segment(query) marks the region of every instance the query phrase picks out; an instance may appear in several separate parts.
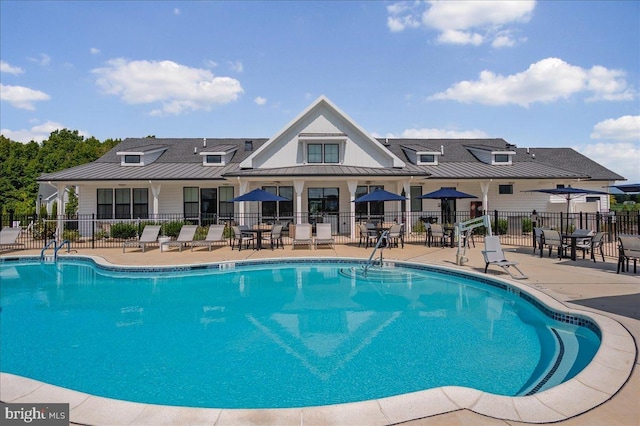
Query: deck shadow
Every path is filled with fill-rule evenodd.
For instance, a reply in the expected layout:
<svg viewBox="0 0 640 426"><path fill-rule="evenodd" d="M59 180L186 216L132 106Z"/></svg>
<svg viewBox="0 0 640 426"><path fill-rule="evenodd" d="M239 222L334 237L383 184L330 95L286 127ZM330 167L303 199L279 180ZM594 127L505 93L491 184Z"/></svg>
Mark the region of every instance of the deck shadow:
<svg viewBox="0 0 640 426"><path fill-rule="evenodd" d="M595 298L574 300L568 301L571 303L596 309L638 320L640 320L640 293L636 293L626 295L599 297Z"/></svg>

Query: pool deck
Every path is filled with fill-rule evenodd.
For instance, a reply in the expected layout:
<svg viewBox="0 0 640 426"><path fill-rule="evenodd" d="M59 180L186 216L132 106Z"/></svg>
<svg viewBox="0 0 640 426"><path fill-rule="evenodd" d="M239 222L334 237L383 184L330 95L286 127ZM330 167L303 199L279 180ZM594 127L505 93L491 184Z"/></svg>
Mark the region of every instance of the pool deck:
<svg viewBox="0 0 640 426"><path fill-rule="evenodd" d="M361 403L303 409L269 410L225 410L154 406L94 397L4 373L0 377L0 399L4 402L70 402L72 423L98 425L145 424L154 425L207 424L212 425L241 424L324 424L357 425L391 424L422 425L517 425L530 423L568 425L640 425L640 375L638 367L637 344L640 338L640 274L633 274L633 264L630 272L616 273L616 259L607 257L605 263L579 259L575 261L533 255L531 248L503 246L508 259L519 262L519 267L529 278L525 280L513 280L499 267L489 266L489 275L504 279L515 286L543 293L544 302L566 311L587 311L592 313L608 337L596 357L597 371L579 375L571 381L532 397L510 399L463 388L448 387ZM368 258L372 250L350 245L323 246L314 251L300 245L294 251L289 244L285 249L232 251L229 246L216 247L210 252L204 248L179 252L175 249L162 252L155 246L143 254L139 249L128 249L123 255L122 248L80 250L77 254L102 258L105 262L120 265L178 265L250 259L266 259L286 257L313 257ZM456 249L407 244L404 248L384 249L384 259L437 265L475 273L483 273L482 243L478 242L476 248L467 249L468 262L463 266L456 266ZM40 254L35 250L3 252L2 257Z"/></svg>

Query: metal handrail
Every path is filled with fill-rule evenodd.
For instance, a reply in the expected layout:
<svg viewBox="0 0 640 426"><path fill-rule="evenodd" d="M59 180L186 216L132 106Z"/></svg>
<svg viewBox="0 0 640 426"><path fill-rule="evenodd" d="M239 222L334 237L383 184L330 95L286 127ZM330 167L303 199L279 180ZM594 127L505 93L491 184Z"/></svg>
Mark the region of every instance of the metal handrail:
<svg viewBox="0 0 640 426"><path fill-rule="evenodd" d="M45 251L51 246L52 243L54 246L54 251L56 248L56 240L51 240L41 251L40 255L40 259L43 260L44 260L44 255ZM55 258L55 253L54 255L54 260Z"/></svg>
<svg viewBox="0 0 640 426"><path fill-rule="evenodd" d="M58 251L66 244L67 246L67 253L70 253L71 249L70 242L70 240L64 240L60 245L55 248L54 253L54 260L56 260Z"/></svg>
<svg viewBox="0 0 640 426"><path fill-rule="evenodd" d="M388 239L389 230L384 230L386 231L383 231L378 240L367 262L364 266L364 269L365 273L370 266L373 266L373 260L372 260L377 250L381 247L382 243L386 239ZM381 249L380 254L380 264L382 267L383 261L383 252Z"/></svg>

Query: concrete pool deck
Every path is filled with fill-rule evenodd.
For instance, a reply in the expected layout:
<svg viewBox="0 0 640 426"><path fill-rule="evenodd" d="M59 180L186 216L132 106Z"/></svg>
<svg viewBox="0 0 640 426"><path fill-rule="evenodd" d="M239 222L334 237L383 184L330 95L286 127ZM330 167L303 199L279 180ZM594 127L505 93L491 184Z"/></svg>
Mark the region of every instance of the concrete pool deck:
<svg viewBox="0 0 640 426"><path fill-rule="evenodd" d="M100 425L141 424L352 424L466 425L470 424L495 425L558 422L563 425L640 425L640 376L635 342L640 338L640 276L629 272L616 274L616 259L607 258L605 263L579 259L574 262L570 260L533 256L530 248L504 246L508 259L520 262L520 267L530 279L514 281L498 267L489 267L489 275L505 279L514 286L545 294L558 301L553 309L592 312L600 326L611 332L603 343L608 349L604 357L596 360L598 371L559 386L532 399L499 397L461 388L442 388L373 401L335 406L279 410L227 410L166 407L111 400L78 393L3 373L0 377L0 399L4 402L70 402L72 423ZM256 251L252 250L232 251L229 246L216 247L210 253L206 249L162 252L156 247L144 253L130 248L123 255L122 248L83 250L76 254L98 257L117 265L173 265L284 257L311 257L368 258L372 250L350 245L338 245L333 249L326 246L312 251L303 247ZM470 260L463 267L455 266L456 249L428 247L416 244L384 251L384 259L432 264L477 273L484 270L480 244L466 252ZM3 257L40 254L36 249L3 253Z"/></svg>

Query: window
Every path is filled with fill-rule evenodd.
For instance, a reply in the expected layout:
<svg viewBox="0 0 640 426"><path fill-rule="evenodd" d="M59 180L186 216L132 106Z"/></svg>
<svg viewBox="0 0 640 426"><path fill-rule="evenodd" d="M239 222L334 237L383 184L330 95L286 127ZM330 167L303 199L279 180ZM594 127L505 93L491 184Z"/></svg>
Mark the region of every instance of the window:
<svg viewBox="0 0 640 426"><path fill-rule="evenodd" d="M557 184L556 187L556 189L564 189L565 187L565 185L563 184Z"/></svg>
<svg viewBox="0 0 640 426"><path fill-rule="evenodd" d="M333 143L322 144L318 143L311 143L307 145L307 162L316 164L327 163L339 163L339 144Z"/></svg>
<svg viewBox="0 0 640 426"><path fill-rule="evenodd" d="M384 202L365 202L361 203L355 203L356 215L357 219L365 218L369 218L369 216L380 216L384 214ZM357 186L355 196L356 199L373 191L379 188L384 190L384 186L374 185L369 186Z"/></svg>
<svg viewBox="0 0 640 426"><path fill-rule="evenodd" d="M411 211L414 212L419 211L417 212L422 211L422 199L417 198L422 195L422 187L420 186L411 186L410 189L411 207Z"/></svg>
<svg viewBox="0 0 640 426"><path fill-rule="evenodd" d="M222 155L206 155L206 163L209 164L222 164Z"/></svg>
<svg viewBox="0 0 640 426"><path fill-rule="evenodd" d="M586 198L586 202L600 202L601 200L601 198L597 196L587 196Z"/></svg>
<svg viewBox="0 0 640 426"><path fill-rule="evenodd" d="M148 218L148 188L133 188L133 218Z"/></svg>
<svg viewBox="0 0 640 426"><path fill-rule="evenodd" d="M502 195L511 194L513 194L513 185L511 184L500 184L502 185L498 185L498 193Z"/></svg>
<svg viewBox="0 0 640 426"><path fill-rule="evenodd" d="M199 187L183 187L183 213L185 217L198 217L199 213Z"/></svg>
<svg viewBox="0 0 640 426"><path fill-rule="evenodd" d="M337 213L339 210L339 188L308 188L308 210L310 215L316 215L324 213Z"/></svg>
<svg viewBox="0 0 640 426"><path fill-rule="evenodd" d="M419 158L419 162L422 163L435 163L435 155L431 154L420 154Z"/></svg>
<svg viewBox="0 0 640 426"><path fill-rule="evenodd" d="M200 191L200 212L203 218L211 218L217 214L217 188L202 188Z"/></svg>
<svg viewBox="0 0 640 426"><path fill-rule="evenodd" d="M124 163L127 164L139 164L141 161L141 156L139 155L125 155L124 158Z"/></svg>
<svg viewBox="0 0 640 426"><path fill-rule="evenodd" d="M510 156L507 154L495 154L494 157L494 162L497 163L509 163L510 161Z"/></svg>
<svg viewBox="0 0 640 426"><path fill-rule="evenodd" d="M225 218L231 219L234 215L234 202L230 200L234 199L234 188L229 186L224 186L219 188L219 216Z"/></svg>
<svg viewBox="0 0 640 426"><path fill-rule="evenodd" d="M115 191L115 219L127 219L131 218L130 205L131 207L131 192L129 188L117 188Z"/></svg>
<svg viewBox="0 0 640 426"><path fill-rule="evenodd" d="M262 202L262 216L266 218L293 218L293 186L263 186L262 189L270 193L278 195L287 199L288 201L269 201Z"/></svg>
<svg viewBox="0 0 640 426"><path fill-rule="evenodd" d="M113 190L109 188L110 189L97 189L97 219L113 219Z"/></svg>

